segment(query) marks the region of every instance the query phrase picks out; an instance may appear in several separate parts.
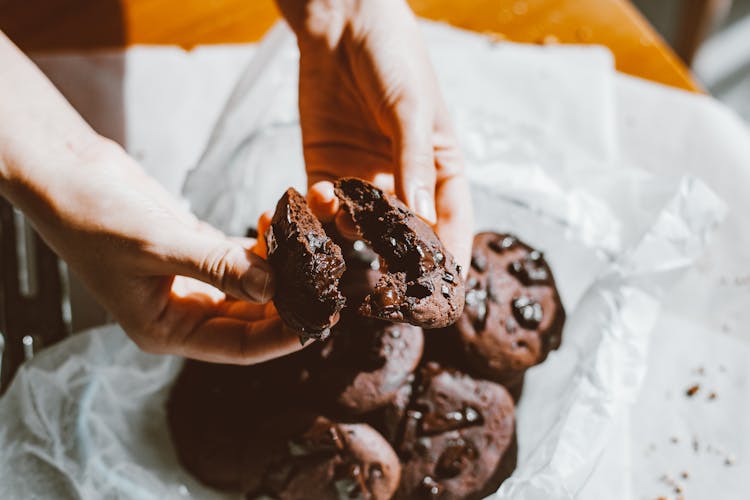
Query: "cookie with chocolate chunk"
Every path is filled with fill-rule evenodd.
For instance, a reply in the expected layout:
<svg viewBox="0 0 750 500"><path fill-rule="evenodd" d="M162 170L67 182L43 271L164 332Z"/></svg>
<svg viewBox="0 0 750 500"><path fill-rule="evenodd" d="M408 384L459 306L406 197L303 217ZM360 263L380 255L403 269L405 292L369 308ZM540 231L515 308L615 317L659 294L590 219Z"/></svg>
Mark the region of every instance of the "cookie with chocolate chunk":
<svg viewBox="0 0 750 500"><path fill-rule="evenodd" d="M474 379L462 373L442 368L437 363L428 363L419 371L413 394L402 424L396 450L402 462L402 478L396 497L401 499L424 498L457 499L478 498L480 494L497 488L504 478L498 474L508 470L502 466L505 454L510 452L514 434L514 404L506 389L496 383Z"/></svg>
<svg viewBox="0 0 750 500"><path fill-rule="evenodd" d="M557 291L552 273L542 254L511 235L485 232L476 235L473 242L472 263L467 278L465 307L461 317L454 326L466 355L468 364L481 375L509 386L519 385L526 369L545 360L549 352L560 345L565 313Z"/></svg>
<svg viewBox="0 0 750 500"><path fill-rule="evenodd" d="M360 314L390 321L410 323L425 328L438 328L448 326L456 321L462 312L464 300L464 283L459 266L429 225L413 213L397 198L360 179L344 178L335 183L335 192L345 210L351 215L364 239L380 257L384 265L383 272L372 293L367 295L359 308Z"/></svg>
<svg viewBox="0 0 750 500"><path fill-rule="evenodd" d="M266 467L266 458L284 452L282 444L263 448L262 440L269 437L271 444L279 441L278 432L292 432L304 430L312 419L305 409L306 405L308 370L314 351L305 350L253 366L235 366L187 360L170 392L166 407L168 427L180 462L186 469L205 484L222 489L242 491L247 487L256 487L251 480L261 476ZM283 423L276 417L270 423L268 416L289 413L298 417ZM248 453L249 446L264 452L256 454Z"/></svg>
<svg viewBox="0 0 750 500"><path fill-rule="evenodd" d="M328 336L331 327L338 321L339 314L346 301L339 289L339 281L346 267L340 248L328 237L320 222L311 212L303 196L291 187L285 193L278 202L270 226L265 235L268 251L268 261L273 269L276 279L276 291L274 303L281 317L288 326L300 332L300 339L303 343L310 338L321 339Z"/></svg>
<svg viewBox="0 0 750 500"><path fill-rule="evenodd" d="M344 319L334 328L331 336L319 350L319 362L311 376L311 382L319 398L329 402L333 412L349 416L368 412L384 405L394 397L399 389L410 377L420 360L424 343L422 329L409 324L389 322L345 315Z"/></svg>
<svg viewBox="0 0 750 500"><path fill-rule="evenodd" d="M341 498L358 498L378 500L390 500L398 486L400 478L400 465L396 454L384 438L368 425L336 423L319 416L308 429L288 441L288 455L268 467L260 491L248 493L248 498L256 498L263 495L281 500L292 500L308 498L337 500Z"/></svg>

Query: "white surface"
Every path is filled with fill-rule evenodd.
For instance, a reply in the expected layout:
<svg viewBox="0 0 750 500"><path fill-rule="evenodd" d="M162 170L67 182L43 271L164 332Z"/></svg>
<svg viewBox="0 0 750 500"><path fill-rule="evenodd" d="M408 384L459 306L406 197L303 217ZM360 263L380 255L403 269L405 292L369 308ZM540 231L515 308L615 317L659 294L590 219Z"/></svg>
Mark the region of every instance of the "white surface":
<svg viewBox="0 0 750 500"><path fill-rule="evenodd" d="M688 498L716 498L717 487L723 500L746 498L750 482L750 423L747 417L750 398L750 332L746 326L750 320L750 229L745 218L750 211L750 135L746 125L732 112L709 97L677 91L620 75L617 81L617 125L623 158L652 171L671 173L683 172L698 175L729 205L730 211L703 257L673 290L655 331L649 361L649 373L642 393L632 412L633 431L631 435L633 453L635 498L651 499L661 495L678 496L661 478L665 473L676 480ZM702 386L694 398L687 398L684 390L696 383ZM733 455L733 465L724 465L725 455ZM692 450L693 437L699 442L699 452ZM715 400L705 401L711 391L718 393ZM679 438L679 446L670 443L673 435ZM689 480L680 478L681 471L688 472ZM693 372L704 367L705 377Z"/></svg>
<svg viewBox="0 0 750 500"><path fill-rule="evenodd" d="M703 414L680 398L686 364L672 342L690 334L690 342L682 346L707 365L741 360L747 347L747 332L728 327L734 337L715 342L725 318L740 324L747 313L748 231L737 215L747 213L748 131L712 101L615 75L607 52L593 48L543 48L496 44L465 34L428 26L428 40L465 149L481 226L512 230L548 252L570 315L563 348L531 372L519 411L519 469L502 490L507 498L653 498L666 493L657 476L672 472L682 455L663 454L660 443L645 461L642 450L676 422L729 449L726 423L736 427L734 457L738 466L722 468L721 498L740 498L749 487L743 454L749 434L740 412L748 394L746 373L738 370ZM165 446L159 411L163 390L173 372L172 361L139 354L117 330L108 334L90 333L37 357L0 403L1 427L0 492L80 491L90 496L118 490L123 497L178 497L187 491L203 498L203 491L174 466L173 454ZM141 49L128 55L128 74L144 75L137 87L128 75L124 87L126 146L142 148L144 165L173 189L200 149L183 143L205 144L209 127L186 116L214 118L230 86L216 75L238 75L236 61L217 48L203 60L165 49ZM252 126L282 123L232 158L250 170L280 153L277 182L300 181L298 146L282 148L296 132L287 89L294 79L283 71L269 74L285 80L272 101L284 103L261 112ZM733 208L707 255L668 298L668 313L681 316L695 328L683 329L666 314L658 317L661 295L701 251L720 208L699 182L674 178L685 171L703 177ZM700 474L700 463L684 462L692 468L688 487L697 494L718 486L708 474ZM95 457L80 454L81 444L69 430L83 424L100 448ZM238 210L237 229L265 205L223 206L214 216ZM648 334L656 321L672 335L659 337L648 352ZM107 123L106 105L89 108L93 123ZM47 470L44 481L18 481L32 471ZM95 90L69 86L82 103ZM47 63L66 73L67 58L58 56ZM203 167L226 169L230 165L205 157ZM172 105L192 109L171 122ZM76 56L85 75L98 66ZM673 383L679 386L673 400L660 397ZM82 414L62 408L83 409L100 418L80 420ZM217 97L199 112L200 95ZM67 490L60 489L60 470L68 474ZM135 417L144 404L151 423ZM234 187L248 188L250 176ZM266 194L274 202L279 188ZM648 381L639 397L640 380ZM172 71L172 65L193 68Z"/></svg>

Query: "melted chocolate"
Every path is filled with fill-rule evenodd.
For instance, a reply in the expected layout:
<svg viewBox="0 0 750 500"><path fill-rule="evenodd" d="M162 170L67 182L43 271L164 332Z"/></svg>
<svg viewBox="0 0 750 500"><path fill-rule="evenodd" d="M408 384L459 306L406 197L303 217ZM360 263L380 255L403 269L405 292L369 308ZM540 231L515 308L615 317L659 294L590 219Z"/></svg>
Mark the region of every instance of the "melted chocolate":
<svg viewBox="0 0 750 500"><path fill-rule="evenodd" d="M402 301L403 300L397 288L385 286L377 289L373 294L376 304L381 308L385 310L397 309Z"/></svg>

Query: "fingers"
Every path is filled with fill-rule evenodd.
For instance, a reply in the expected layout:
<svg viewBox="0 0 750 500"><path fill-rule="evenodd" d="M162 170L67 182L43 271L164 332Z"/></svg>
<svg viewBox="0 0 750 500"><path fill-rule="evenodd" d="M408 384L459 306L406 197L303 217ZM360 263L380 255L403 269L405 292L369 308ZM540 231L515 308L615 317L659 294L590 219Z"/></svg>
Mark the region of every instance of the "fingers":
<svg viewBox="0 0 750 500"><path fill-rule="evenodd" d="M160 273L169 273L194 278L209 284L231 296L257 303L266 303L274 294L274 283L271 269L267 262L246 247L245 242L239 242L222 236L186 231L180 235L178 247L167 254L165 266L160 269Z"/></svg>
<svg viewBox="0 0 750 500"><path fill-rule="evenodd" d="M271 224L272 214L270 211L265 211L259 218L257 226L258 230L258 238L256 244L252 249L254 253L265 259L267 258L267 248L265 234Z"/></svg>
<svg viewBox="0 0 750 500"><path fill-rule="evenodd" d="M293 352L302 348L297 333L285 326L271 304L260 305L228 300L217 300L204 292L203 288L188 281L185 288L193 291L184 296L172 291L160 313L148 324L136 326L127 321L122 322L124 326L129 324L128 333L142 350L157 354L175 354L205 361L247 365L261 362Z"/></svg>
<svg viewBox="0 0 750 500"><path fill-rule="evenodd" d="M430 224L434 225L437 220L435 201L435 192L436 176L433 137L433 121L431 113L413 107L402 103L395 109L394 139L393 143L395 164L395 187L397 196L406 202L408 207Z"/></svg>
<svg viewBox="0 0 750 500"><path fill-rule="evenodd" d="M465 176L459 155L453 150L437 152L436 157L440 174L436 191L436 201L438 217L436 232L451 253L462 267L462 273L465 277L470 263L473 238L473 210L468 180Z"/></svg>
<svg viewBox="0 0 750 500"><path fill-rule="evenodd" d="M287 328L280 318L276 317L250 322L232 318L216 317L207 320L184 338L178 349L183 356L205 361L246 365L262 362L300 350L302 346L297 333Z"/></svg>
<svg viewBox="0 0 750 500"><path fill-rule="evenodd" d="M276 315L274 309L267 309L267 307L272 305L272 301L266 304L256 304L244 301L232 300L226 300L217 306L217 311L220 316L227 317L250 322L269 318Z"/></svg>
<svg viewBox="0 0 750 500"><path fill-rule="evenodd" d="M308 191L307 198L308 204L314 215L324 223L334 221L337 229L340 235L347 239L354 240L358 238L359 234L355 224L350 215L343 210L340 210L340 202L335 194L333 184L329 181L319 181L311 186Z"/></svg>
<svg viewBox="0 0 750 500"><path fill-rule="evenodd" d="M308 205L315 216L319 218L322 222L329 222L333 220L339 210L339 201L335 194L333 183L326 181L320 181L309 187L307 198Z"/></svg>

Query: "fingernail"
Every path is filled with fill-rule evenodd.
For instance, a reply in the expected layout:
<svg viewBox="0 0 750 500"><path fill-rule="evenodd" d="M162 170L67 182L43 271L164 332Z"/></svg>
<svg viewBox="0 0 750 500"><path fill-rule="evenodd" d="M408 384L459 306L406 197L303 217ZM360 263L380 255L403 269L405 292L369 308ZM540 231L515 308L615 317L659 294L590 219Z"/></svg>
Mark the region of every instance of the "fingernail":
<svg viewBox="0 0 750 500"><path fill-rule="evenodd" d="M413 206L416 213L429 223L434 225L436 222L435 202L431 193L426 187L421 187L416 190L414 197L414 202Z"/></svg>
<svg viewBox="0 0 750 500"><path fill-rule="evenodd" d="M265 303L270 299L271 291L271 274L266 270L257 265L250 268L248 272L244 276L242 284L245 292L250 298L260 303Z"/></svg>

